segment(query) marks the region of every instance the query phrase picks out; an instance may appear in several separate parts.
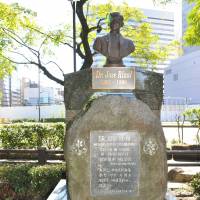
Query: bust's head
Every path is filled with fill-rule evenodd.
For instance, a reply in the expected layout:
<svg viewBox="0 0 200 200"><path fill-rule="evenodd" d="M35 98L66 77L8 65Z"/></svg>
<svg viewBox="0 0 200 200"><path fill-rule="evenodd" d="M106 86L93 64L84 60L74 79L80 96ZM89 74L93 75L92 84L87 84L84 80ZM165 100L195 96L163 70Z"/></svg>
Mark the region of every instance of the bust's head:
<svg viewBox="0 0 200 200"><path fill-rule="evenodd" d="M110 13L109 18L110 16L110 21L109 26L110 24L111 31L119 31L120 29L124 24L123 20L124 22L124 20L123 16L118 12L112 12L114 13Z"/></svg>

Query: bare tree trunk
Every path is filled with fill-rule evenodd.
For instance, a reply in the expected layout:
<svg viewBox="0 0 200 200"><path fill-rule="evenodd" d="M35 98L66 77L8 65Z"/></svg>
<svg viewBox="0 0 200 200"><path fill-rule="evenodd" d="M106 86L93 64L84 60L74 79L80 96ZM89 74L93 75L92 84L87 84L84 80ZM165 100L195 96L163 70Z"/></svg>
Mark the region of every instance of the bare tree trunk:
<svg viewBox="0 0 200 200"><path fill-rule="evenodd" d="M200 144L200 138L199 133L200 129L199 127L196 135L197 143Z"/></svg>
<svg viewBox="0 0 200 200"><path fill-rule="evenodd" d="M176 119L178 131L178 143L181 143L180 130L180 116L178 115L177 114Z"/></svg>
<svg viewBox="0 0 200 200"><path fill-rule="evenodd" d="M80 39L81 37L83 47L85 54L84 62L81 68L81 70L83 69L90 68L92 65L93 61L93 57L88 40L88 35L90 31L89 27L88 26L87 21L84 14L83 9L84 4L88 1L86 0L81 0L77 2L76 11L78 17L81 24L82 28L80 35Z"/></svg>

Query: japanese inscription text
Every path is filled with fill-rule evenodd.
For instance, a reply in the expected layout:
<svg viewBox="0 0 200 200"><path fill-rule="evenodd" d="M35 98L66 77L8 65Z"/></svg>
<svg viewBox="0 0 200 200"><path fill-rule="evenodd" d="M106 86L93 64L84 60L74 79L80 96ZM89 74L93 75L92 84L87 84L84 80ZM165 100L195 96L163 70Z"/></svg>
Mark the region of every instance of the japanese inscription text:
<svg viewBox="0 0 200 200"><path fill-rule="evenodd" d="M91 187L91 195L94 196L117 195L138 196L139 178L139 171L140 153L140 149L139 134L135 131L128 131L122 132L112 131L92 131L90 137L90 153L91 175L90 185Z"/></svg>

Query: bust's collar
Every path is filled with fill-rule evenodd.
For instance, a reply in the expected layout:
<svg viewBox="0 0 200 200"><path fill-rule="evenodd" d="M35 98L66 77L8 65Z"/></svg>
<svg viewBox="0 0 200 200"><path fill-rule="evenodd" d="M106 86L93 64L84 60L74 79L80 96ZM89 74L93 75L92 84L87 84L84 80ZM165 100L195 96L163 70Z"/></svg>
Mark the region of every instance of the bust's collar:
<svg viewBox="0 0 200 200"><path fill-rule="evenodd" d="M106 35L107 37L108 40L113 34L114 33L109 33ZM121 34L121 33L116 34L118 35L121 40L123 37Z"/></svg>

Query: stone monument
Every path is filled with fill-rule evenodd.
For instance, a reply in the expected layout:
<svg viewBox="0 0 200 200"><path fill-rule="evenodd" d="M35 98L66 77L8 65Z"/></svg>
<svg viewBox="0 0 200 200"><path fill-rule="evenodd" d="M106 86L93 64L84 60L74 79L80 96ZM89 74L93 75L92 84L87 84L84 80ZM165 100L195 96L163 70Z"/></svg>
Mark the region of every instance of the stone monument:
<svg viewBox="0 0 200 200"><path fill-rule="evenodd" d="M94 70L90 69L66 75L65 80L65 98L66 112L68 124L66 132L65 143L65 158L67 162L67 180L68 198L71 200L164 200L167 188L167 165L165 140L159 117L159 113L162 100L162 75L152 72L145 72L140 69L128 68L124 67L122 59L133 51L135 47L131 41L122 37L119 33L120 28L123 24L123 17L117 12L111 14L110 26L111 30L110 34L96 39L94 45L94 49L106 56L107 60L104 68Z"/></svg>

